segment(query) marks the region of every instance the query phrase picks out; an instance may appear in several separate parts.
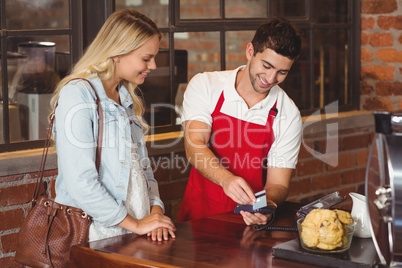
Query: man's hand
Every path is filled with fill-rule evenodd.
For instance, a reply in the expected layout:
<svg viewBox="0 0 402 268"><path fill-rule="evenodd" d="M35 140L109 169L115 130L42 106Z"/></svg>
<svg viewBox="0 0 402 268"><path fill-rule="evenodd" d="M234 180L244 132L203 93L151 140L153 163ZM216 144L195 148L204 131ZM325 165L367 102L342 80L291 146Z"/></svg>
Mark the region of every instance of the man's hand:
<svg viewBox="0 0 402 268"><path fill-rule="evenodd" d="M222 181L221 185L223 189L225 194L229 197L235 202L242 205L251 204L256 202L256 199L253 191L249 185L243 178L236 176L231 176Z"/></svg>
<svg viewBox="0 0 402 268"><path fill-rule="evenodd" d="M271 219L273 215L271 214L252 213L244 211L240 211L241 216L242 215L244 222L248 225L265 225ZM271 200L267 200L267 204L273 205L277 208L277 204Z"/></svg>
<svg viewBox="0 0 402 268"><path fill-rule="evenodd" d="M254 214L249 212L241 211L240 213L243 217L244 222L248 225L264 225L272 218L272 214L268 214L254 213Z"/></svg>

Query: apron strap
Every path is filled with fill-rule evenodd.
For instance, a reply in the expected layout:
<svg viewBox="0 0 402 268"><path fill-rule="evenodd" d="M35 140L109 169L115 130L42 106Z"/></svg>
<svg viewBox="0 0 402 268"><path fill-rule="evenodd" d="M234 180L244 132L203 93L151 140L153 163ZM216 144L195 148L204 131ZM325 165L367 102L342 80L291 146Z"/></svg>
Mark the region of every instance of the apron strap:
<svg viewBox="0 0 402 268"><path fill-rule="evenodd" d="M270 110L267 120L267 124L271 127L271 139L272 143L273 143L275 139L273 131L273 123L275 118L276 118L278 111L277 107L276 109L277 101L277 99L274 104ZM266 156L263 161L262 176L262 184L264 187L267 179L267 169L268 165L267 158Z"/></svg>

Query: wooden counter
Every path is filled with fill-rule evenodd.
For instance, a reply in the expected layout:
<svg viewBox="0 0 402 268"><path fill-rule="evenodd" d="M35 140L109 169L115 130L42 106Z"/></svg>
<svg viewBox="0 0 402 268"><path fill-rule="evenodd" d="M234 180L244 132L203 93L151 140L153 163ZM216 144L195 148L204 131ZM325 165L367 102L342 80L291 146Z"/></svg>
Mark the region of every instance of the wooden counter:
<svg viewBox="0 0 402 268"><path fill-rule="evenodd" d="M71 251L72 267L198 267L280 267L305 268L314 266L272 257L272 247L298 237L298 232L276 231L256 231L244 223L241 216L231 212L202 219L177 224L176 238L165 242L152 242L145 236L130 234L98 241L81 246L74 246ZM280 226L295 226L296 214L299 205L291 203L286 203L277 209L276 219L273 225Z"/></svg>

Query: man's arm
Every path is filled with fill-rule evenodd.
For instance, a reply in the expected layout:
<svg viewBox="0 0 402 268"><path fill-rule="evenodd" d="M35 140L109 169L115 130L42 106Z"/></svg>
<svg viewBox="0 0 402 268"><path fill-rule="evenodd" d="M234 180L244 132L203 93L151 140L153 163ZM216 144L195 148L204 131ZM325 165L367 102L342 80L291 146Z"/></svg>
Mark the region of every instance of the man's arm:
<svg viewBox="0 0 402 268"><path fill-rule="evenodd" d="M293 169L289 168L285 168L271 167L269 166L267 170L267 180L264 189L266 190L267 200L272 200L275 204L279 205L285 201L288 195L289 186L292 173Z"/></svg>
<svg viewBox="0 0 402 268"><path fill-rule="evenodd" d="M242 178L234 175L220 165L219 160L207 146L211 135L211 127L207 124L203 122L194 120L188 120L183 123L184 131L184 138L186 155L190 163L206 178L212 182L222 187L226 195L231 198L235 202L241 204L250 204L256 201L253 191L246 181Z"/></svg>

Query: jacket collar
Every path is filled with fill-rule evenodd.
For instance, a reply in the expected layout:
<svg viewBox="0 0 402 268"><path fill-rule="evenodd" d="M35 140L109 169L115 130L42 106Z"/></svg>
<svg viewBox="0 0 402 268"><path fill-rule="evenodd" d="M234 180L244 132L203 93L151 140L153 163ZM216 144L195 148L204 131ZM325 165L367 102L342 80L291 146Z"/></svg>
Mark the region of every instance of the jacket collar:
<svg viewBox="0 0 402 268"><path fill-rule="evenodd" d="M127 109L127 108L131 108L132 110L133 101L127 89L121 84L119 84L118 87L120 99L120 101L123 107ZM95 77L87 79L93 84L98 95L101 101L110 101L110 100L107 96L102 83L99 77L97 76Z"/></svg>

